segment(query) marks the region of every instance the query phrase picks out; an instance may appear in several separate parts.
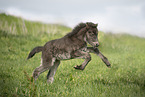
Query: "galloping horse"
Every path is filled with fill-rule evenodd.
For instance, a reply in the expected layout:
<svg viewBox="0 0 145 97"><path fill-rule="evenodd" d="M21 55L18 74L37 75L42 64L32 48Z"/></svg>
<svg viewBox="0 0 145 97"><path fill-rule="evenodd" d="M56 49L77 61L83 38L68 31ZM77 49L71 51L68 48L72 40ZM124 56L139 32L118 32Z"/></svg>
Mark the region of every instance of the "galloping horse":
<svg viewBox="0 0 145 97"><path fill-rule="evenodd" d="M107 58L99 51L97 47L99 46L98 37L98 30L97 28L98 24L90 23L92 22L88 22L86 23L81 23L76 26L72 31L63 37L59 39L52 40L48 42L43 46L39 46L34 48L29 54L28 59L32 57L37 53L42 51L41 64L41 65L34 70L33 75L34 79L36 80L41 73L47 70L49 70L48 74L47 75L47 81L48 83L52 83L53 82L55 73L60 63L60 60L72 59L77 58L82 58L86 60L80 65L75 66L74 68L80 70L84 70L86 66L90 61L91 59L91 55L88 53L94 53L98 55L106 65L107 67L111 67L111 65ZM88 43L93 47L87 47L87 43Z"/></svg>

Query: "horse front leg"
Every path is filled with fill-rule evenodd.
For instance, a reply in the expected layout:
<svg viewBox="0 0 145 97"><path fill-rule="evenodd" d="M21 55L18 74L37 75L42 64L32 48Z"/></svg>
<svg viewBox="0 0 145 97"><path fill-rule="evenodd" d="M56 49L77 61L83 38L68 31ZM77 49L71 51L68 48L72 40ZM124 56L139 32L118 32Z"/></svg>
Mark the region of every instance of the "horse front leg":
<svg viewBox="0 0 145 97"><path fill-rule="evenodd" d="M74 53L76 59L77 58L81 58L86 60L80 65L76 65L74 68L80 70L84 70L87 65L91 60L91 55L89 53L82 51L78 51Z"/></svg>
<svg viewBox="0 0 145 97"><path fill-rule="evenodd" d="M91 53L94 53L98 55L106 65L106 66L110 68L111 66L111 65L107 58L100 52L98 48L95 48L95 49L92 47L87 47L87 51Z"/></svg>

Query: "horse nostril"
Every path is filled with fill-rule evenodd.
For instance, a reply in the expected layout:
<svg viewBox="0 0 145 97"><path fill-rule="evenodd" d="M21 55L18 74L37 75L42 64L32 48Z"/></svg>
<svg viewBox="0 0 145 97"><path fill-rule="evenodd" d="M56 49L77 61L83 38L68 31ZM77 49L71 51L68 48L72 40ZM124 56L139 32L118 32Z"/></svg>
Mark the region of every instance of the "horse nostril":
<svg viewBox="0 0 145 97"><path fill-rule="evenodd" d="M97 48L99 45L99 43L97 43L96 46Z"/></svg>

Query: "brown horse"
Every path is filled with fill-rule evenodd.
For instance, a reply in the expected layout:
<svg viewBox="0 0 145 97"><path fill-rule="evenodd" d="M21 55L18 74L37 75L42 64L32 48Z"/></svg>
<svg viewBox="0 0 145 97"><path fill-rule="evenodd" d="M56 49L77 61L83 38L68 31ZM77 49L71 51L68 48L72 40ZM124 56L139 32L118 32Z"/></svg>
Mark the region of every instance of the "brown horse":
<svg viewBox="0 0 145 97"><path fill-rule="evenodd" d="M43 46L39 46L34 48L29 54L28 59L32 57L37 53L41 51L42 51L41 64L41 65L34 70L33 75L34 79L36 80L41 73L47 70L49 70L47 77L48 83L52 83L53 82L55 73L60 63L60 60L72 59L77 58L82 58L86 60L80 65L75 66L74 68L80 70L84 70L86 66L89 62L91 59L91 55L88 53L94 53L98 55L109 68L111 65L105 56L99 51L97 47L99 46L98 37L98 30L97 28L98 24L90 23L92 22L88 22L86 23L81 23L75 27L72 31L60 39L52 40L48 42ZM87 43L88 43L93 47L87 47Z"/></svg>

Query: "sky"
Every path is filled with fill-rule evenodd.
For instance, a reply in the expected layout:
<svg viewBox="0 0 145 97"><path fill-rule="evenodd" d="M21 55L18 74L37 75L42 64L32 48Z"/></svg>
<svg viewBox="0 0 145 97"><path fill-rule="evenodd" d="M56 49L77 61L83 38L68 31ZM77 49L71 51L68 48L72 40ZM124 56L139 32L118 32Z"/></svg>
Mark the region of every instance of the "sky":
<svg viewBox="0 0 145 97"><path fill-rule="evenodd" d="M116 33L126 33L139 36L141 37L145 37L145 0L0 0L0 12L4 12L11 15L19 16L25 19L33 21L40 21L46 23L57 23L62 24L68 26L72 28L81 22L89 22L98 23L98 28L100 31Z"/></svg>

